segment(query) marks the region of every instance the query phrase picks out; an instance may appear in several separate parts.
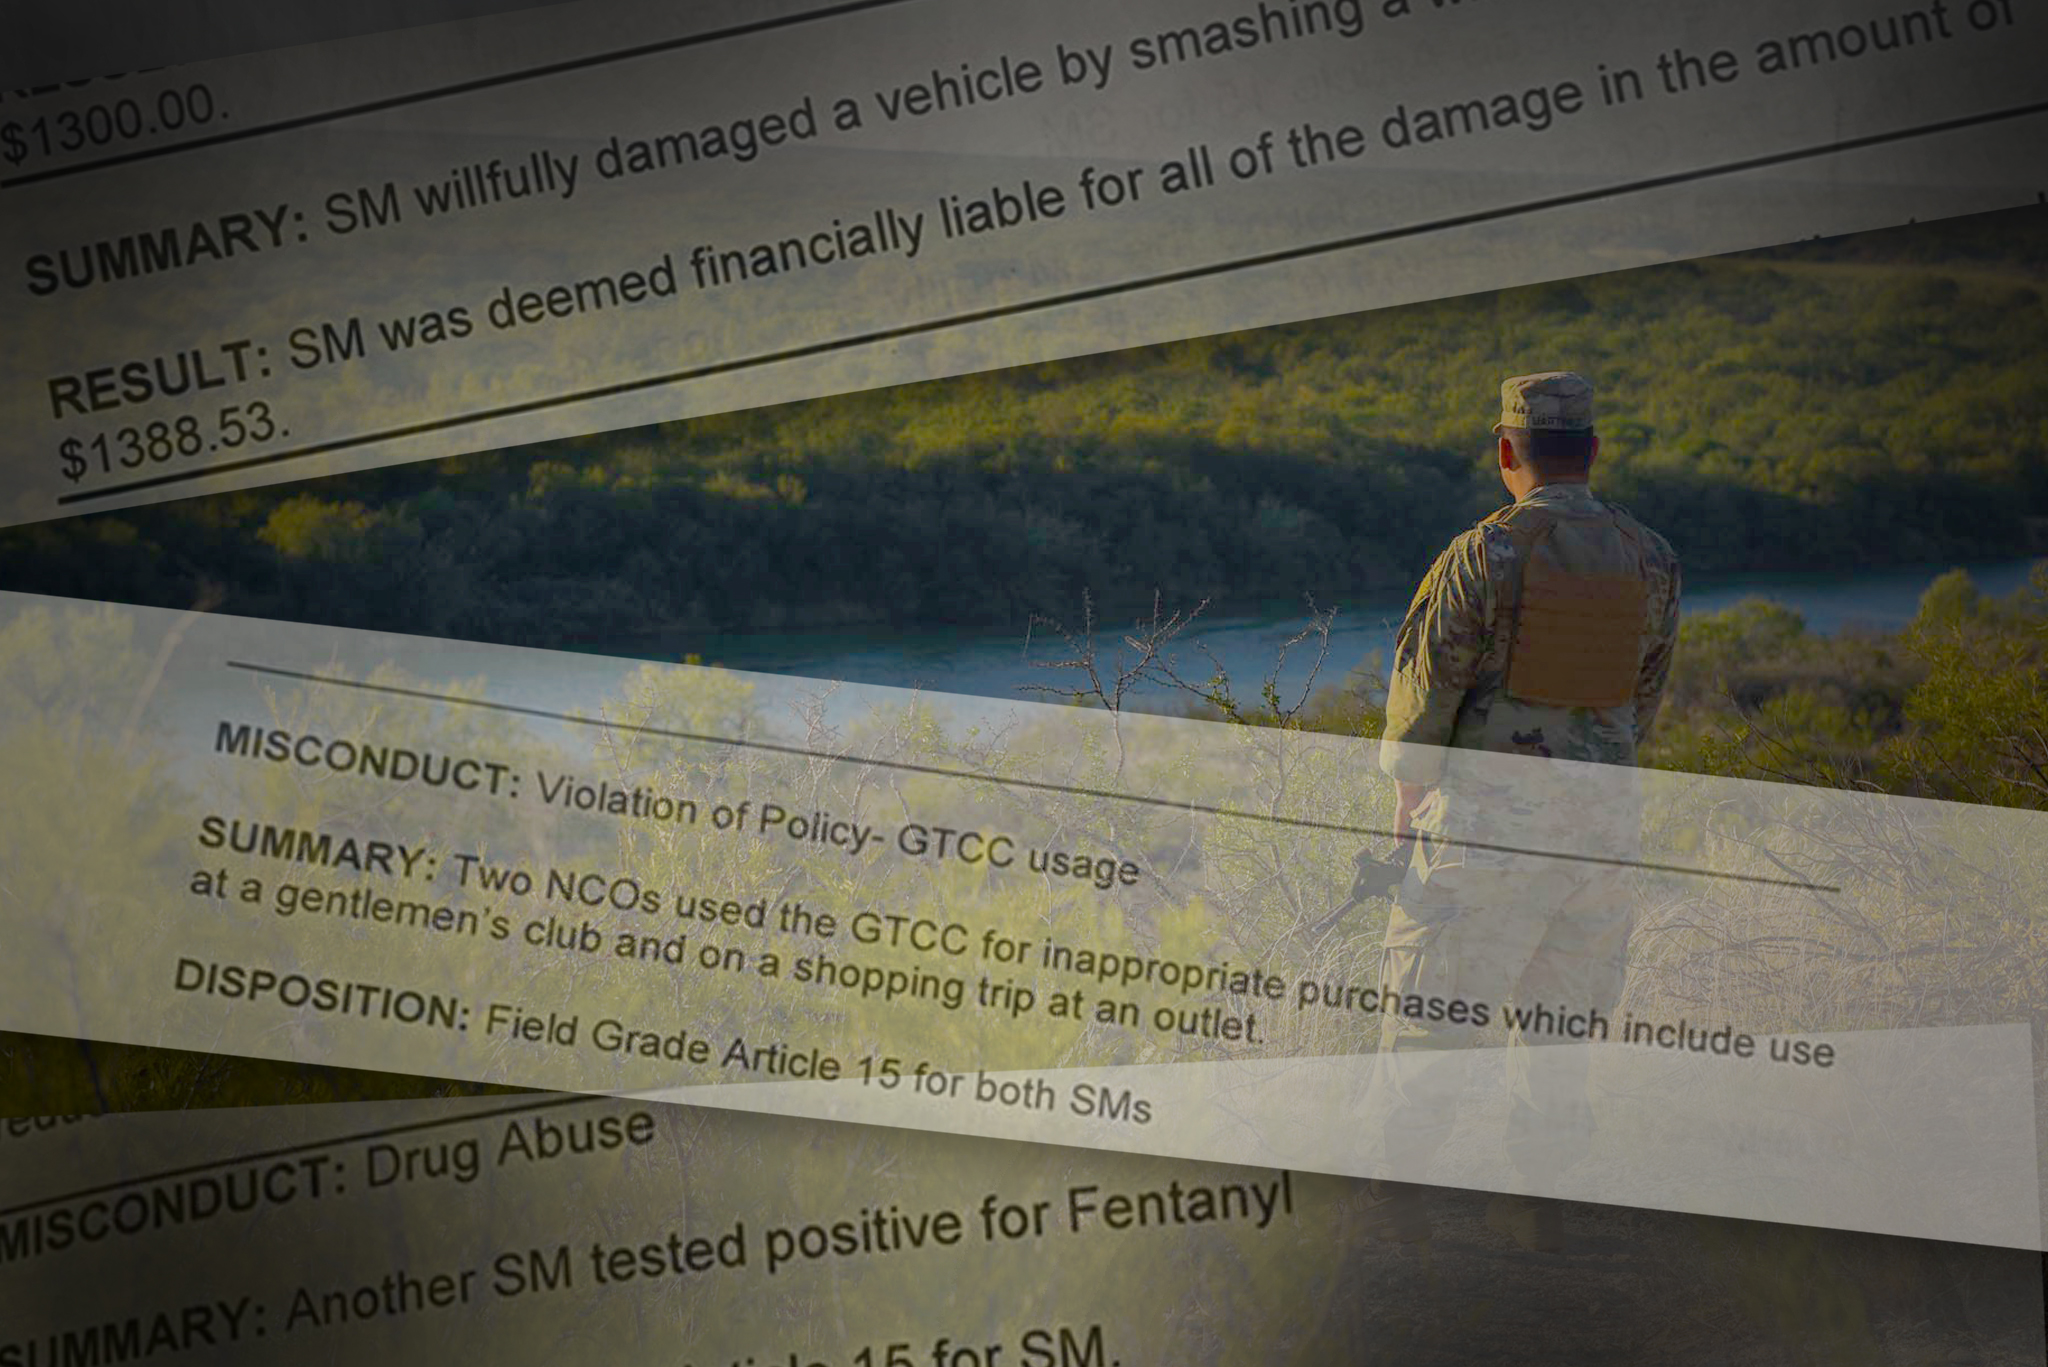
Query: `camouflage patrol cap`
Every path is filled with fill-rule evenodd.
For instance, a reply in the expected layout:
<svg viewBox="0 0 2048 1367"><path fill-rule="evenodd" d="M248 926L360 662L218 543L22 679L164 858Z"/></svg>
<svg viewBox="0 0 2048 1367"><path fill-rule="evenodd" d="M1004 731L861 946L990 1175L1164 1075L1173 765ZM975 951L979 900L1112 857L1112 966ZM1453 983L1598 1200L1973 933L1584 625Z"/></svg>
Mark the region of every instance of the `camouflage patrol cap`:
<svg viewBox="0 0 2048 1367"><path fill-rule="evenodd" d="M1501 387L1502 413L1494 429L1497 434L1504 428L1568 432L1592 430L1592 385L1581 375L1568 371L1552 371L1516 376L1505 380Z"/></svg>

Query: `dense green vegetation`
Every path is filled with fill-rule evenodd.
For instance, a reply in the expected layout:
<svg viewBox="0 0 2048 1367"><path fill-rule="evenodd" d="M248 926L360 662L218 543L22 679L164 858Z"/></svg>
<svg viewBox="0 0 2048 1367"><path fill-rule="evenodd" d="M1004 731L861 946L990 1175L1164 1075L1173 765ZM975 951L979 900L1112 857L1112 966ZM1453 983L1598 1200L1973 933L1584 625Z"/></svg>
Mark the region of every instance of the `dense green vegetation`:
<svg viewBox="0 0 2048 1367"><path fill-rule="evenodd" d="M1959 569L1939 577L1924 593L1915 619L1901 633L1824 635L1809 630L1799 612L1763 598L1685 620L1664 706L1642 762L1655 768L2048 811L2048 561L2041 561L2026 584L2004 599L1988 597ZM1239 697L1231 680L1216 684L1188 710L1207 718L1377 737L1385 724L1371 679L1355 679L1302 699Z"/></svg>
<svg viewBox="0 0 2048 1367"><path fill-rule="evenodd" d="M1333 601L1405 587L1452 534L1502 501L1486 432L1503 374L1555 365L1581 368L1601 385L1602 487L1672 538L1692 572L1845 567L2017 553L2038 545L2048 516L2048 317L2041 294L2048 213L2029 210L1409 307L77 519L0 533L0 586L180 607L218 586L224 611L529 644L619 640L641 634L830 623L1023 625L1033 611L1069 611L1085 588L1110 613L1141 607L1157 589L1171 602Z"/></svg>
<svg viewBox="0 0 2048 1367"><path fill-rule="evenodd" d="M1959 570L1931 584L1911 625L1897 636L1825 638L1806 631L1798 615L1778 605L1756 602L1686 623L1670 709L1649 757L1659 767L1880 791L1992 805L2048 809L2048 562L2041 562L2027 585L2004 600L1988 598Z"/></svg>

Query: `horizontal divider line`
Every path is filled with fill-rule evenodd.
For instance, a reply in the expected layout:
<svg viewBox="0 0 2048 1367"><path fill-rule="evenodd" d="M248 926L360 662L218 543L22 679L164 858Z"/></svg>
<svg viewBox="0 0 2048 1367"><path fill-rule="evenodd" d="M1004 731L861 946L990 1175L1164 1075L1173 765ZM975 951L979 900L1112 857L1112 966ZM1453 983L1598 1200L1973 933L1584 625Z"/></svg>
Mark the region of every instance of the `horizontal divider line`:
<svg viewBox="0 0 2048 1367"><path fill-rule="evenodd" d="M2005 110L1703 168L1458 215L1132 279L764 353L421 422L240 460L63 494L54 500L62 507L348 449L751 369L1225 274L1608 199L1996 121L2048 112L2048 100Z"/></svg>
<svg viewBox="0 0 2048 1367"><path fill-rule="evenodd" d="M232 669L320 684L671 739L773 753L1030 790L1099 798L1217 817L1244 819L1298 828L1365 836L1394 836L1394 831L1300 817L1289 817L1047 781L974 773L911 762L838 754L774 742L688 732L642 724L591 718L530 706L456 696L400 686L345 679L245 661L229 660L224 663ZM1442 843L1463 848L1821 892L1839 893L1841 887L1798 880L1644 861L1511 846L1445 836Z"/></svg>

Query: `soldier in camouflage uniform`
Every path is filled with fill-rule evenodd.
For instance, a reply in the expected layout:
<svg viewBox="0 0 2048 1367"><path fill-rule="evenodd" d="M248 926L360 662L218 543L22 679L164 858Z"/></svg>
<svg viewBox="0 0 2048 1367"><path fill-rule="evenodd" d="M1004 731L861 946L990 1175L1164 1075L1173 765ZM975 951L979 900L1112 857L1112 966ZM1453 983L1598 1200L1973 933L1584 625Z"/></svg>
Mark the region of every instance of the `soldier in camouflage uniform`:
<svg viewBox="0 0 2048 1367"><path fill-rule="evenodd" d="M1620 996L1631 913L1622 867L1483 848L1587 849L1590 831L1605 824L1605 848L1625 848L1639 833L1630 801L1598 803L1574 765L1459 761L1469 751L1632 766L1662 699L1677 639L1680 587L1678 560L1666 540L1590 490L1588 474L1595 453L1591 385L1570 371L1509 378L1496 431L1501 478L1516 501L1452 541L1423 580L1399 634L1379 763L1397 783L1396 833L1412 843L1409 867L1390 914L1381 968L1381 991L1469 1001L1612 1011ZM1453 1128L1474 1026L1385 1014L1381 1051L1404 1056L1375 1092L1394 1170L1419 1177ZM1537 1183L1552 1181L1582 1155L1593 1128L1581 1052L1559 1051L1534 1072L1528 1042L1513 1033L1506 1057L1511 1095L1506 1151L1517 1170ZM1380 1237L1414 1243L1430 1236L1421 1189L1375 1181L1366 1192L1367 1226ZM1500 1197L1489 1211L1490 1222L1531 1249L1562 1247L1562 1223L1555 1203Z"/></svg>

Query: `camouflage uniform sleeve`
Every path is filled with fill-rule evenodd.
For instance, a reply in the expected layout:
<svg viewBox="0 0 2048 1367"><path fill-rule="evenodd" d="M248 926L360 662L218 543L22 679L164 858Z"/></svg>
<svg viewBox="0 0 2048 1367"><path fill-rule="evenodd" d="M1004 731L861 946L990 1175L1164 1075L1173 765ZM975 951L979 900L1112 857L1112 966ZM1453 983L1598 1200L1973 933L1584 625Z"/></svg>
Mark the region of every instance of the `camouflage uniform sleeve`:
<svg viewBox="0 0 2048 1367"><path fill-rule="evenodd" d="M1475 681L1484 650L1491 606L1482 533L1476 528L1455 540L1438 558L1419 587L1398 636L1379 758L1381 769L1398 781L1433 787L1445 768L1442 747L1449 746L1461 706Z"/></svg>
<svg viewBox="0 0 2048 1367"><path fill-rule="evenodd" d="M1659 537L1657 541L1659 577L1657 592L1661 593L1661 609L1658 624L1644 658L1635 694L1635 739L1638 747L1645 745L1662 702L1671 672L1679 633L1681 584L1681 571L1675 552Z"/></svg>

